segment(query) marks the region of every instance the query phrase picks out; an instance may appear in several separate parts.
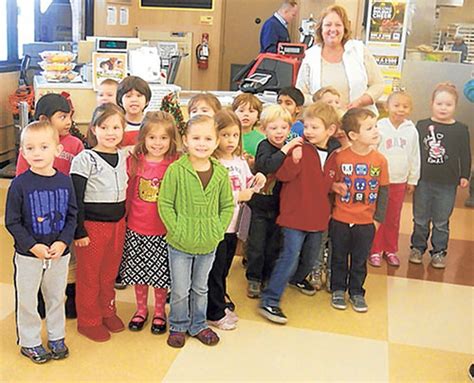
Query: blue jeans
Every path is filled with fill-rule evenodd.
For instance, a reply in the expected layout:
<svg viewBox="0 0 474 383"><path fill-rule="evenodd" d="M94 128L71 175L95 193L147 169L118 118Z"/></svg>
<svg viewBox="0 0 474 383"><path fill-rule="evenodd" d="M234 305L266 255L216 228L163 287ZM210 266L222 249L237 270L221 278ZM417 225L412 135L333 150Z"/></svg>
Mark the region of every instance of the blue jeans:
<svg viewBox="0 0 474 383"><path fill-rule="evenodd" d="M308 232L282 227L283 246L270 278L268 285L262 293L261 306L278 306L282 295L286 286L290 279L295 273L298 266L301 252L301 259L304 260L304 266L300 265L299 270L304 277L310 272L313 267L319 253L322 232Z"/></svg>
<svg viewBox="0 0 474 383"><path fill-rule="evenodd" d="M448 185L429 182L420 180L415 190L413 203L414 229L411 238L411 247L415 248L424 253L427 248L427 243L430 233L430 224L432 224L431 242L432 246L431 254L442 252L446 252L448 246L449 234L449 219L453 211L456 195L457 185Z"/></svg>
<svg viewBox="0 0 474 383"><path fill-rule="evenodd" d="M192 337L208 327L206 320L208 284L208 278L215 256L215 251L207 254L191 254L180 251L168 245L171 282L171 291L170 314L170 331L188 332Z"/></svg>

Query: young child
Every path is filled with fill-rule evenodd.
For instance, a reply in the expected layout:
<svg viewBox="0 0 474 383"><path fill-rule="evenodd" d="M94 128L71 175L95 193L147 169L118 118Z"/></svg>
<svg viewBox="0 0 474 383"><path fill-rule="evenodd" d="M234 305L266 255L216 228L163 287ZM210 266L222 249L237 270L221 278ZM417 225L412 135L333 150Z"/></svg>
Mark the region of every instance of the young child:
<svg viewBox="0 0 474 383"><path fill-rule="evenodd" d="M29 358L36 363L44 363L51 359L62 359L67 357L69 353L65 340L64 292L66 287L69 260L70 256L68 247L73 239L76 222L77 209L73 186L69 177L55 170L53 166L55 157L59 156L62 150L57 129L45 121L32 123L23 129L21 136L21 153L31 168L12 181L7 195L5 219L6 227L14 238L15 254L14 258L15 280L17 342L21 348L21 354ZM46 321L49 353L43 346L41 339L41 320L37 310L37 292L42 288L46 306Z"/></svg>
<svg viewBox="0 0 474 383"><path fill-rule="evenodd" d="M133 331L141 331L148 317L147 299L149 286L154 287L155 306L151 328L152 334L160 334L166 331L166 320L165 307L167 292L170 285L167 244L164 238L166 231L158 213L157 204L161 181L167 168L176 158L176 128L174 120L170 114L163 112L147 112L138 136L138 142L127 161L129 181L127 192L127 229L125 237L124 253L120 269L120 273L123 283L135 285L135 293L137 305L137 309L128 325L129 329Z"/></svg>
<svg viewBox="0 0 474 383"><path fill-rule="evenodd" d="M43 96L39 99L36 105L34 119L41 122L47 122L58 132L60 143L62 150L59 156L54 157L53 167L60 172L69 176L72 161L74 157L84 150L84 146L80 139L71 135L70 130L72 125L71 116L71 108L66 98L59 94L51 93ZM75 301L76 277L76 260L72 245L71 247L71 258L69 263L68 282L66 289L66 317L72 319L77 317ZM25 172L30 167L20 150L17 162L16 171L17 176ZM43 319L45 316L45 312L44 301L40 291L38 295L38 311Z"/></svg>
<svg viewBox="0 0 474 383"><path fill-rule="evenodd" d="M385 220L380 226L376 233L368 261L372 266L381 267L382 255L385 255L388 265L398 267L400 263L397 255L400 220L401 212L406 191L412 194L418 181L420 173L420 157L418 133L412 121L407 119L412 107L412 100L409 94L403 91L391 93L387 99L388 113L388 118L380 119L377 124L381 138L378 149L388 160L390 185L388 191L388 202Z"/></svg>
<svg viewBox="0 0 474 383"><path fill-rule="evenodd" d="M413 204L414 228L411 238L411 250L409 259L411 263L418 264L422 263L422 257L427 248L427 240L430 234L430 223L432 223L431 242L431 266L435 268L445 268L449 234L449 219L453 211L457 187L467 188L469 184L469 178L471 167L470 139L468 128L465 124L455 120L454 116L458 98L458 94L455 86L449 83L440 83L435 88L431 99L432 117L418 122L416 126L419 136L421 156L421 177L415 190Z"/></svg>
<svg viewBox="0 0 474 383"><path fill-rule="evenodd" d="M151 99L151 90L147 82L138 76L128 76L120 82L118 86L116 99L117 103L125 112L126 125L124 137L122 143L122 147L130 147L136 144L139 130L144 116L144 111Z"/></svg>
<svg viewBox="0 0 474 383"><path fill-rule="evenodd" d="M108 78L103 81L99 85L96 98L97 106L99 106L107 103L111 103L116 104L117 100L116 101L117 96L118 82L113 79Z"/></svg>
<svg viewBox="0 0 474 383"><path fill-rule="evenodd" d="M116 314L114 283L119 267L122 255L125 232L125 202L127 181L126 164L126 152L118 150L124 134L125 120L122 110L118 106L109 103L98 107L94 111L88 131L88 140L92 149L84 151L74 158L71 169L71 174L76 194L78 206L78 224L75 235L75 243L77 259L77 287L76 302L78 318L78 331L89 339L100 342L110 339L110 332L119 332L124 330L124 324Z"/></svg>
<svg viewBox="0 0 474 383"><path fill-rule="evenodd" d="M367 261L377 226L384 221L387 201L389 179L387 162L384 156L374 149L379 143L379 136L375 114L371 111L361 108L354 108L346 112L342 120L342 126L351 142L351 146L337 153L336 160L337 171L336 179L341 180L346 184L348 191L344 196L337 196L329 228L329 234L332 244L331 272L332 306L337 309L346 309L345 292L348 288L352 307L357 312L366 312L368 308L365 298L364 284L367 273ZM348 270L349 258L350 256L350 266Z"/></svg>
<svg viewBox="0 0 474 383"><path fill-rule="evenodd" d="M212 117L219 111L222 109L222 105L216 96L210 93L202 93L194 96L189 100L188 105L188 114L190 119L197 115L206 115Z"/></svg>
<svg viewBox="0 0 474 383"><path fill-rule="evenodd" d="M224 237L225 232L232 218L234 207L232 192L227 169L211 156L218 145L217 129L213 118L203 115L197 115L188 121L183 141L188 153L170 165L161 185L158 204L159 212L167 230L166 240L168 245L171 279L170 332L167 342L171 347L184 347L186 332L208 346L218 344L219 338L215 332L209 328L206 321L208 276L214 260L217 245Z"/></svg>
<svg viewBox="0 0 474 383"><path fill-rule="evenodd" d="M291 128L291 133L292 133L299 137L303 136L303 130L304 126L302 121L298 119L303 107L305 99L303 93L298 89L294 87L287 87L283 88L278 92L277 103L290 112L293 119L293 124Z"/></svg>
<svg viewBox="0 0 474 383"><path fill-rule="evenodd" d="M254 194L248 204L251 209L252 213L246 251L248 261L246 275L248 281L247 296L251 298L260 298L262 285L269 279L276 259L280 249L280 231L276 221L279 211L279 198L281 183L276 180L275 174L282 164L288 152L294 147L302 143L301 136L285 144L289 132L292 120L290 113L279 105L270 105L262 112L261 123L267 138L260 143L256 154L255 171L263 173L267 178L266 184L260 192Z"/></svg>
<svg viewBox="0 0 474 383"><path fill-rule="evenodd" d="M313 94L312 98L313 102L321 101L327 104L332 106L336 109L342 109L343 107L341 103L341 96L338 90L331 86L327 86L321 88Z"/></svg>
<svg viewBox="0 0 474 383"><path fill-rule="evenodd" d="M258 144L265 139L265 135L258 130L257 126L262 110L262 102L255 96L248 93L243 93L234 98L232 109L236 114L241 122L242 130L242 138L244 155L252 169L253 166Z"/></svg>
<svg viewBox="0 0 474 383"><path fill-rule="evenodd" d="M331 153L339 146L336 140L330 142L330 138L335 132L339 123L339 117L334 108L322 102L318 102L308 107L304 113L304 142L300 145L296 146L289 152L282 165L276 172L276 178L283 183L280 194L280 213L277 219L277 223L281 228L283 240L283 245L267 286L263 291L259 311L261 315L273 322L283 324L287 323L287 318L280 307L280 301L287 284L301 290L315 290L305 279L313 267L319 267L320 261L318 257L322 233L327 229L330 213L330 206L329 195L335 174L335 156Z"/></svg>
<svg viewBox="0 0 474 383"><path fill-rule="evenodd" d="M267 179L260 172L253 176L246 161L242 156L241 124L235 113L229 110L222 110L215 115L219 137L219 145L214 155L228 170L236 206L231 223L227 229L224 239L218 245L214 262L209 275L208 288L208 300L207 317L210 324L222 330L232 330L236 328L237 316L226 305L226 280L236 251L237 241L238 220L240 209L238 203L249 201L254 192L259 191Z"/></svg>

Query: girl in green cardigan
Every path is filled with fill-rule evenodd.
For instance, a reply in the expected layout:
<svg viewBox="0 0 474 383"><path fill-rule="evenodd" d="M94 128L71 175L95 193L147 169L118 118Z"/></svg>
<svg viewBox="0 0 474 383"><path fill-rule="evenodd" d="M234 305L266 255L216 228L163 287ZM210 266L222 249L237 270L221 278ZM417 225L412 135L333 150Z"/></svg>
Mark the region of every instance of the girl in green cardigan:
<svg viewBox="0 0 474 383"><path fill-rule="evenodd" d="M188 121L183 138L187 153L169 167L161 184L158 203L159 213L167 229L167 240L169 247L169 259L171 279L170 332L167 342L170 346L179 348L184 346L186 333L198 339L206 345L218 344L219 338L208 326L206 321L208 276L214 260L217 245L222 240L233 215L234 205L232 192L227 169L211 156L218 145L218 135L216 125L213 118L199 114Z"/></svg>

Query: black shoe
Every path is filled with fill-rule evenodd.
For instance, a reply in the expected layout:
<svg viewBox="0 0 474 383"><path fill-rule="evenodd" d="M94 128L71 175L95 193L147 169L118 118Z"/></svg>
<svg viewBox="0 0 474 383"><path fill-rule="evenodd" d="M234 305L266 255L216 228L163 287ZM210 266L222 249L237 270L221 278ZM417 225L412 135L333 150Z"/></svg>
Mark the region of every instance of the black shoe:
<svg viewBox="0 0 474 383"><path fill-rule="evenodd" d="M471 364L468 372L468 375L472 382L473 380L474 382L474 364Z"/></svg>
<svg viewBox="0 0 474 383"><path fill-rule="evenodd" d="M66 289L66 293L65 312L66 318L71 319L76 319L77 317L76 304L75 300L76 286L75 284L68 284Z"/></svg>
<svg viewBox="0 0 474 383"><path fill-rule="evenodd" d="M41 288L38 292L38 301L37 308L38 314L39 314L41 319L45 319L46 317L45 304L44 299L41 290Z"/></svg>
<svg viewBox="0 0 474 383"><path fill-rule="evenodd" d="M165 333L167 328L166 319L167 318L159 317L154 317L153 320L151 327L151 333L155 335L157 335ZM154 321L157 320L161 320L164 322L160 324L155 324Z"/></svg>
<svg viewBox="0 0 474 383"><path fill-rule="evenodd" d="M311 296L316 294L316 290L306 279L300 282L289 282L290 286L297 289L302 293L306 295Z"/></svg>
<svg viewBox="0 0 474 383"><path fill-rule="evenodd" d="M119 290L123 290L126 289L127 285L123 282L121 276L119 275L118 274L115 280L115 284L114 285L115 289Z"/></svg>
<svg viewBox="0 0 474 383"><path fill-rule="evenodd" d="M282 324L286 324L287 322L287 318L280 308L276 306L263 306L259 308L259 312L262 316L271 321L275 323Z"/></svg>
<svg viewBox="0 0 474 383"><path fill-rule="evenodd" d="M145 317L135 314L132 319L129 323L128 326L129 330L134 331L141 331L143 328L147 320L148 315ZM136 318L142 319L139 321L134 321L135 317Z"/></svg>

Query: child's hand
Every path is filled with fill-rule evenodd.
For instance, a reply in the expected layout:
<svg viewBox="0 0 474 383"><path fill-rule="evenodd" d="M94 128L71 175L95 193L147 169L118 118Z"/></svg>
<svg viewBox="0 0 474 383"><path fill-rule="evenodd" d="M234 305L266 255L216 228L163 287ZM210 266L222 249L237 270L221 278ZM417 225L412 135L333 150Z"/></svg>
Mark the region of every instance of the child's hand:
<svg viewBox="0 0 474 383"><path fill-rule="evenodd" d="M242 157L246 160L248 164L251 169L254 167L255 161L255 157L249 154L250 153L243 152Z"/></svg>
<svg viewBox="0 0 474 383"><path fill-rule="evenodd" d="M42 259L49 259L50 257L49 250L48 246L45 245L40 243L36 243L30 250L30 252L34 254L37 258Z"/></svg>
<svg viewBox="0 0 474 383"><path fill-rule="evenodd" d="M81 238L74 241L74 245L78 247L85 247L89 245L90 243L90 239L87 235L87 237Z"/></svg>
<svg viewBox="0 0 474 383"><path fill-rule="evenodd" d="M253 187L248 189L245 189L239 192L238 199L239 202L244 202L249 201L252 197L254 193Z"/></svg>
<svg viewBox="0 0 474 383"><path fill-rule="evenodd" d="M49 250L49 254L51 259L55 259L61 257L65 250L67 246L64 242L60 241L56 241L50 246Z"/></svg>
<svg viewBox="0 0 474 383"><path fill-rule="evenodd" d="M375 220L373 221L375 229L377 232L379 228L381 224L381 223Z"/></svg>
<svg viewBox="0 0 474 383"><path fill-rule="evenodd" d="M407 186L406 190L409 195L413 194L415 190L416 186L414 185L407 185Z"/></svg>
<svg viewBox="0 0 474 383"><path fill-rule="evenodd" d="M257 193L262 189L266 182L266 178L265 175L259 172L254 177L252 183L252 189Z"/></svg>
<svg viewBox="0 0 474 383"><path fill-rule="evenodd" d="M467 188L469 185L469 180L465 178L461 178L459 184L460 187L463 188Z"/></svg>
<svg viewBox="0 0 474 383"><path fill-rule="evenodd" d="M342 196L345 196L347 193L348 189L347 185L343 182L334 182L332 185L332 191Z"/></svg>
<svg viewBox="0 0 474 383"><path fill-rule="evenodd" d="M296 137L282 147L280 150L286 154L293 148L299 146L301 146L303 143L303 138L301 137Z"/></svg>
<svg viewBox="0 0 474 383"><path fill-rule="evenodd" d="M302 158L302 147L300 146L298 147L296 147L292 152L292 158L294 163L297 164L299 163Z"/></svg>

